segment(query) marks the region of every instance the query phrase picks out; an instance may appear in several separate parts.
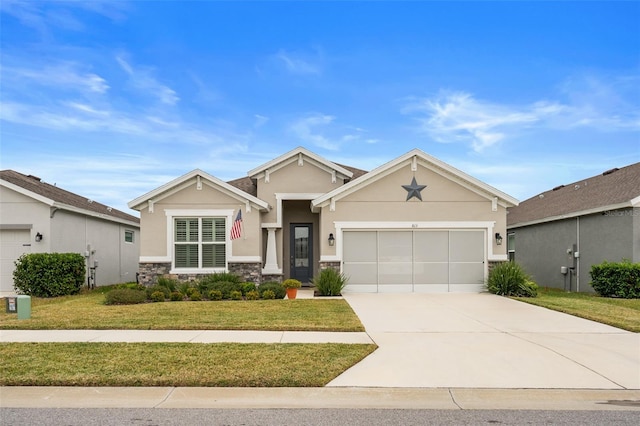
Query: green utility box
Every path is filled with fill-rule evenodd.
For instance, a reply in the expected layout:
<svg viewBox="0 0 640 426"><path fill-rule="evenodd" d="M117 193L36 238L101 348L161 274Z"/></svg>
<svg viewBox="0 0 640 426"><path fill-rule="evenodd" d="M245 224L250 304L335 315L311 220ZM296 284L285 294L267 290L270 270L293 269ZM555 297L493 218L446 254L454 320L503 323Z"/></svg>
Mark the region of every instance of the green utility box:
<svg viewBox="0 0 640 426"><path fill-rule="evenodd" d="M17 311L18 319L30 319L31 315L31 297L27 295L17 295Z"/></svg>
<svg viewBox="0 0 640 426"><path fill-rule="evenodd" d="M17 313L17 319L30 319L31 315L31 297L26 295L20 295L13 297L6 297L6 313Z"/></svg>

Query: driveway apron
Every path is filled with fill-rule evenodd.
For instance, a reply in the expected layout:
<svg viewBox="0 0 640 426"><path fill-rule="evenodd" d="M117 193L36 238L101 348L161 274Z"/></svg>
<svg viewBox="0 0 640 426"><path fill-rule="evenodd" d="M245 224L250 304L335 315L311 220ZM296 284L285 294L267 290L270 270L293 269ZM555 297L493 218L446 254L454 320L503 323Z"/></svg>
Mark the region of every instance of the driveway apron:
<svg viewBox="0 0 640 426"><path fill-rule="evenodd" d="M640 389L640 335L591 321L487 293L473 294L348 294L344 296L364 325L367 332L379 347L374 353L330 382L327 386L344 387L438 387L479 388L564 388L587 389Z"/></svg>

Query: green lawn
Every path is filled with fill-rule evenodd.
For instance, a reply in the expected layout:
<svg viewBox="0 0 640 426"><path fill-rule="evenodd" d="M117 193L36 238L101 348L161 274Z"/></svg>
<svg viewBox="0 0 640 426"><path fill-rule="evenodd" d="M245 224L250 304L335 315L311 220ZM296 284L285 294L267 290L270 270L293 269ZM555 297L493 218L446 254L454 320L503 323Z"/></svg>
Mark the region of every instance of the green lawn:
<svg viewBox="0 0 640 426"><path fill-rule="evenodd" d="M375 350L376 346L371 344L235 344L161 343L0 343L0 386L167 386L266 387L321 387Z"/></svg>
<svg viewBox="0 0 640 426"><path fill-rule="evenodd" d="M347 302L341 299L306 299L284 300L172 302L150 303L134 305L104 305L104 288L78 295L48 299L32 298L32 308L31 319L18 320L16 314L0 313L0 329L160 329L221 330L322 331L365 331L363 326Z"/></svg>
<svg viewBox="0 0 640 426"><path fill-rule="evenodd" d="M521 301L577 316L634 332L640 332L640 299L628 299L606 298L590 293L568 293L558 289L541 288L537 298L514 298Z"/></svg>

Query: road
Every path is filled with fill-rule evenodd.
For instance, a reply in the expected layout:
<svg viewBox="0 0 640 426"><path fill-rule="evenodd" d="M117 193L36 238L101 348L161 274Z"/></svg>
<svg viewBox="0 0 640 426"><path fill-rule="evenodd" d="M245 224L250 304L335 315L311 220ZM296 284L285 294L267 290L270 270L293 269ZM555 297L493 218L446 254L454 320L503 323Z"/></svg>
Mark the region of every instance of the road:
<svg viewBox="0 0 640 426"><path fill-rule="evenodd" d="M465 410L329 409L139 409L110 408L106 409L83 408L79 409L35 408L2 408L0 412L0 418L3 425L18 425L112 426L131 425L135 426L198 425L250 426L255 425L267 426L274 425L334 425L338 426L411 425L540 425L637 425L640 418L640 411L562 411L508 410Z"/></svg>

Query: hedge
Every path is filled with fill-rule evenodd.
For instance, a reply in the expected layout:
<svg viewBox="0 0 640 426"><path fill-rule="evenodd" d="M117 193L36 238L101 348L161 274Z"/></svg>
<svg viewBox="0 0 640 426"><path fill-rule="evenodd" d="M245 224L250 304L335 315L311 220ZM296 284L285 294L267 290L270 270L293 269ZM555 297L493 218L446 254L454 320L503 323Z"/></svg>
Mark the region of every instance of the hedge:
<svg viewBox="0 0 640 426"><path fill-rule="evenodd" d="M640 263L634 263L627 260L620 262L605 262L596 265L592 265L590 272L592 280L591 285L596 292L601 296L606 297L615 297L631 299L632 298L640 298Z"/></svg>
<svg viewBox="0 0 640 426"><path fill-rule="evenodd" d="M19 293L39 297L54 297L75 294L79 292L85 280L85 258L79 253L32 253L22 255L15 263L15 269L13 275L15 290Z"/></svg>

